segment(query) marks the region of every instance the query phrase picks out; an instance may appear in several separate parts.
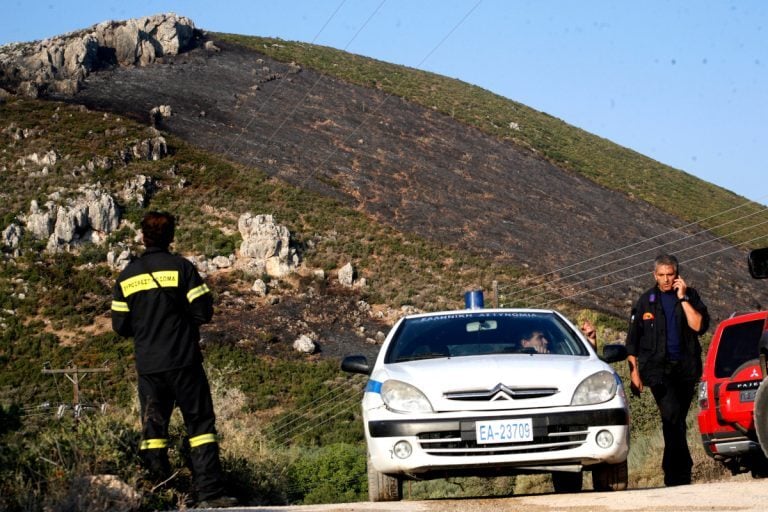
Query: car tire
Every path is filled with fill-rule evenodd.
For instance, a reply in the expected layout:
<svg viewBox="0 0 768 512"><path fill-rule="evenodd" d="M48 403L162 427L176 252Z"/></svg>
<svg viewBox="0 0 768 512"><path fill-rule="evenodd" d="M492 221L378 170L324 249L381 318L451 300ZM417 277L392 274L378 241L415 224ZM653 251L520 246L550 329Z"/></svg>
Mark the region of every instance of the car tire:
<svg viewBox="0 0 768 512"><path fill-rule="evenodd" d="M369 456L367 462L368 489L369 499L372 502L400 501L402 498L402 477L382 473L375 470L372 465Z"/></svg>
<svg viewBox="0 0 768 512"><path fill-rule="evenodd" d="M592 470L593 489L596 491L618 491L625 490L628 485L628 469L627 460L617 464L611 464L605 463L595 466Z"/></svg>
<svg viewBox="0 0 768 512"><path fill-rule="evenodd" d="M583 487L583 476L581 472L572 472L558 471L556 472L552 472L551 476L555 493L573 493L580 492Z"/></svg>
<svg viewBox="0 0 768 512"><path fill-rule="evenodd" d="M752 478L757 479L763 479L768 477L768 459L761 453L756 453L751 457L750 464L750 471Z"/></svg>
<svg viewBox="0 0 768 512"><path fill-rule="evenodd" d="M764 379L761 383L756 393L754 405L754 418L756 431L758 440L764 454L768 457L768 379Z"/></svg>

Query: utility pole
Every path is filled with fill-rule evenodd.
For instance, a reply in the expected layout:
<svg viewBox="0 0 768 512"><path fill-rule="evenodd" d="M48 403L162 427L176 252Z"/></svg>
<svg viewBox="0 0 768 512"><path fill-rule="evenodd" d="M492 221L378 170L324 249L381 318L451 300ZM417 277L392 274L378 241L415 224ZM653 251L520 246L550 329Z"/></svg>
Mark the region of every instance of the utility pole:
<svg viewBox="0 0 768 512"><path fill-rule="evenodd" d="M79 368L76 366L72 366L62 369L43 369L42 374L64 374L65 377L73 383L73 405L75 412L77 418L80 407L80 383L88 374L97 373L105 373L111 371L107 368Z"/></svg>

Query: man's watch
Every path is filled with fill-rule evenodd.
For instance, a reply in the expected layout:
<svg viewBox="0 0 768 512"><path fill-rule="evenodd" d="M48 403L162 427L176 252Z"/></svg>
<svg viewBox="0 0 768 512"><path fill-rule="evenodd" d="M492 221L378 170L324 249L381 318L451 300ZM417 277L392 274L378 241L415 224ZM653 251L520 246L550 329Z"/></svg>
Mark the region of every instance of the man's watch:
<svg viewBox="0 0 768 512"><path fill-rule="evenodd" d="M689 301L689 297L687 294L677 300L680 302L687 302Z"/></svg>

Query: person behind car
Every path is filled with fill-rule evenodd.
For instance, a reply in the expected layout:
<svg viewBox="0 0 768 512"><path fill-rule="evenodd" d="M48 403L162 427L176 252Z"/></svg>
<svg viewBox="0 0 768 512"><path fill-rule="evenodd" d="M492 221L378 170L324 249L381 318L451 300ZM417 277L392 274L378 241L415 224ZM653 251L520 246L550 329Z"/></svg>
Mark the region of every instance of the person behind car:
<svg viewBox="0 0 768 512"><path fill-rule="evenodd" d="M539 330L532 331L521 339L520 344L523 349L531 348L537 352L544 354L549 353L549 341L543 332Z"/></svg>
<svg viewBox="0 0 768 512"><path fill-rule="evenodd" d="M687 442L686 419L696 387L702 373L701 346L698 337L707 330L710 320L707 308L696 291L679 275L678 261L674 256L663 254L656 257L654 264L655 285L641 295L632 309L626 343L632 391L637 397L646 386L650 388L661 415L664 444L662 464L665 485L670 486L691 484L692 461Z"/></svg>
<svg viewBox="0 0 768 512"><path fill-rule="evenodd" d="M594 349L597 349L597 342L596 329L592 323L587 320L584 320L580 327L581 331L591 344Z"/></svg>

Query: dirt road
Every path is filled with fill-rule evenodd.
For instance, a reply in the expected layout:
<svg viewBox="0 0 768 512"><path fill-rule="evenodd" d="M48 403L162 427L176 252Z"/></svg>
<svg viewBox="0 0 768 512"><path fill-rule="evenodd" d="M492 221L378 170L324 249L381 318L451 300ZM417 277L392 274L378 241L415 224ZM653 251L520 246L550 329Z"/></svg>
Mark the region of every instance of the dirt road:
<svg viewBox="0 0 768 512"><path fill-rule="evenodd" d="M739 477L732 480L671 488L635 489L611 493L586 492L575 494L546 494L510 497L506 498L415 501L405 501L393 503L360 503L279 507L246 507L228 510L275 512L483 512L706 512L724 511L729 512L765 512L768 508L768 480L753 480Z"/></svg>

